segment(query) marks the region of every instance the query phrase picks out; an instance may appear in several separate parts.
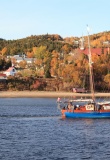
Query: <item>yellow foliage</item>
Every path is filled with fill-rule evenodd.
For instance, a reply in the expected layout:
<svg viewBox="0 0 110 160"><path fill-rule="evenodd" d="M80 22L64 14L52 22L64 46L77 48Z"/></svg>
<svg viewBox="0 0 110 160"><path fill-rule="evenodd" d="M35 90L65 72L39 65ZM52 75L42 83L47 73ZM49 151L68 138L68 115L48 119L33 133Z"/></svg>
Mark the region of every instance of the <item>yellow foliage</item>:
<svg viewBox="0 0 110 160"><path fill-rule="evenodd" d="M39 59L44 59L46 52L46 48L48 47L44 46L39 46L41 47L36 47L36 52L34 54L35 57Z"/></svg>
<svg viewBox="0 0 110 160"><path fill-rule="evenodd" d="M110 86L110 74L108 74L104 77L104 80L107 84L108 82Z"/></svg>

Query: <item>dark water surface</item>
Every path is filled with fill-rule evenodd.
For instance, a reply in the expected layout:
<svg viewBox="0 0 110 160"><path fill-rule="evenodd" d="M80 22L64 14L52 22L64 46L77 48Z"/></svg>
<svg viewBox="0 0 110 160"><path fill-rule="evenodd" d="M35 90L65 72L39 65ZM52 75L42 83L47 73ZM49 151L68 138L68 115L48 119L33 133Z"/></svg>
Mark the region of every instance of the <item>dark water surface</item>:
<svg viewBox="0 0 110 160"><path fill-rule="evenodd" d="M110 160L110 119L61 119L60 115L60 111L56 108L56 99L42 98L0 98L0 160L103 160Z"/></svg>

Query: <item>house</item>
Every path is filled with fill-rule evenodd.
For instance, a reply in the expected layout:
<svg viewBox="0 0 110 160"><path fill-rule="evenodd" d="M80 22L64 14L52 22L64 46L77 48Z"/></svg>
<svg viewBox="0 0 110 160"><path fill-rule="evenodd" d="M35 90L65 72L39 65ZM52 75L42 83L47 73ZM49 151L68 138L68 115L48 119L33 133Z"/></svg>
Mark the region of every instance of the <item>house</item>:
<svg viewBox="0 0 110 160"><path fill-rule="evenodd" d="M6 76L11 76L9 75L13 76L17 73L16 69L14 67L10 67L10 68L3 73L6 74Z"/></svg>
<svg viewBox="0 0 110 160"><path fill-rule="evenodd" d="M108 48L91 48L91 53L94 54L98 55L99 56L102 54L106 53L110 53L109 52ZM89 51L88 52L88 48L83 49L85 50L76 49L75 51L79 53L85 53L83 54L88 55Z"/></svg>
<svg viewBox="0 0 110 160"><path fill-rule="evenodd" d="M33 61L34 63L35 59L36 58L26 58L18 57L14 57L17 63L21 63L19 62L24 61L28 64L32 64Z"/></svg>
<svg viewBox="0 0 110 160"><path fill-rule="evenodd" d="M7 58L11 58L12 63L12 65L14 61L15 62L18 64L13 64L17 66L15 67L19 66L19 64L21 61L25 61L27 64L31 64L36 61L36 58L27 58L26 55L16 55L12 56L7 56Z"/></svg>
<svg viewBox="0 0 110 160"><path fill-rule="evenodd" d="M6 74L0 73L0 81L3 81L7 79Z"/></svg>

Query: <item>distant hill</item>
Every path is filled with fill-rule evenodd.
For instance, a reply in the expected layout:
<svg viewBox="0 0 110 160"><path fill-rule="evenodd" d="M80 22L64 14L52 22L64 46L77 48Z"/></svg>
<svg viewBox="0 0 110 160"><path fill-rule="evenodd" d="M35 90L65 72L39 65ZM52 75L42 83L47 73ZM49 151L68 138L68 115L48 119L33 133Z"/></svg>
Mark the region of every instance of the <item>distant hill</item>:
<svg viewBox="0 0 110 160"><path fill-rule="evenodd" d="M110 31L105 31L107 32L103 32L91 35L90 36L91 47L99 48L104 46L103 42L108 41L110 41ZM81 41L79 40L83 37L66 37L65 39L64 37L64 42L72 44L74 44L75 41ZM85 47L87 47L88 43L87 44L88 41L87 36L83 36L84 40Z"/></svg>
<svg viewBox="0 0 110 160"><path fill-rule="evenodd" d="M51 35L45 34L47 35L41 35L35 36L37 35L33 36L32 34L32 36L21 39L15 40L5 40L1 39L0 42L0 50L2 50L5 46L7 49L7 54L13 55L19 53L19 52L23 53L29 51L31 52L33 47L40 47L42 44L42 46L46 46L48 51L51 52L54 50L58 51L59 52L60 52L63 45L66 44L67 44L70 49L72 46L71 44L64 42L64 40L61 36L56 34Z"/></svg>
<svg viewBox="0 0 110 160"><path fill-rule="evenodd" d="M62 48L65 44L68 49L69 53L70 52L75 49L80 47L80 41L81 37L70 37L62 38L60 35L56 34L47 34L43 35L33 35L22 39L12 40L5 40L1 38L0 39L0 50L2 50L5 46L7 49L6 54L11 55L13 55L22 52L20 53L24 53L28 51L30 51L31 52L33 47L46 46L48 51L51 52L55 50L58 52L62 52ZM97 34L90 35L91 46L92 48L96 48L107 47L107 45L102 43L105 41L110 41L110 31L106 31L106 32L97 33ZM86 49L87 47L87 36L84 36L84 45ZM76 43L77 41L77 45Z"/></svg>

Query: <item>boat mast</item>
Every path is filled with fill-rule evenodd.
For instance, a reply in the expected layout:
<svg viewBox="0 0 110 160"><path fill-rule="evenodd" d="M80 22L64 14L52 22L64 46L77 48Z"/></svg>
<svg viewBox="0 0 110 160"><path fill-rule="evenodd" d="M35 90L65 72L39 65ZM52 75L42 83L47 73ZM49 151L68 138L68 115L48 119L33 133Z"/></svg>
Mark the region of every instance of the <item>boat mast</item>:
<svg viewBox="0 0 110 160"><path fill-rule="evenodd" d="M93 64L91 54L90 42L89 33L89 29L87 25L88 40L88 48L89 54L88 55L89 61L89 65L90 79L90 88L92 96L93 101L95 102L94 88L93 79L93 65L92 67Z"/></svg>

